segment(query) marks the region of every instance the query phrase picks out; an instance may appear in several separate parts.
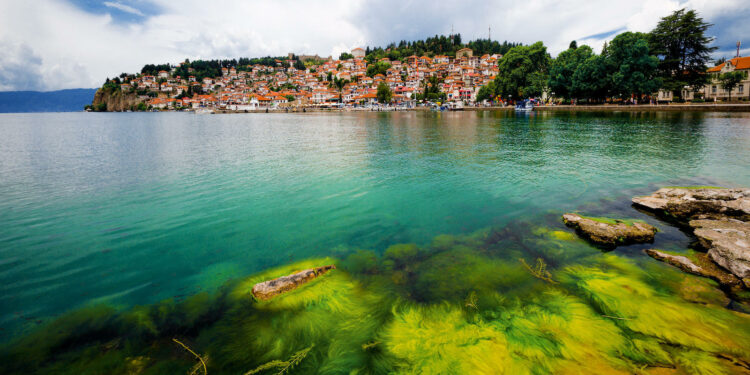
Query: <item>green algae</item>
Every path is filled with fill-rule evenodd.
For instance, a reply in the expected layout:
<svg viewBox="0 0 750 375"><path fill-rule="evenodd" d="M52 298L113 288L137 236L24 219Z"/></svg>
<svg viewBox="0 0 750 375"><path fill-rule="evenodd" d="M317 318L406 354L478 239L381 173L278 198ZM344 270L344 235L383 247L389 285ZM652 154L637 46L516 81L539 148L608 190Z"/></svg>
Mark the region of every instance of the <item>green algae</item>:
<svg viewBox="0 0 750 375"><path fill-rule="evenodd" d="M187 373L198 364L195 357L173 344L176 337L205 359L209 374L273 373L279 369L268 364L288 363L304 350L305 356L288 373L359 373L363 374L416 373L538 374L543 373L646 373L651 369L672 368L688 374L732 372L750 362L750 317L724 308L727 300L712 281L684 274L643 256L640 261L616 254L602 254L560 228L520 224L501 228L487 228L468 235L440 235L427 245L395 244L380 252L368 250L342 251L342 257L310 259L276 267L226 284L214 294L199 293L181 302L170 300L120 311L101 305L68 313L42 329L7 346L0 355L0 372L11 374L105 373L118 374ZM250 292L256 283L331 263L339 267L296 289L265 301L256 300ZM540 259L556 284L537 279L518 261Z"/></svg>
<svg viewBox="0 0 750 375"><path fill-rule="evenodd" d="M624 224L628 226L632 226L636 223L645 223L645 220L635 219L614 219L606 217L598 217L580 216L583 218L603 223L611 225Z"/></svg>

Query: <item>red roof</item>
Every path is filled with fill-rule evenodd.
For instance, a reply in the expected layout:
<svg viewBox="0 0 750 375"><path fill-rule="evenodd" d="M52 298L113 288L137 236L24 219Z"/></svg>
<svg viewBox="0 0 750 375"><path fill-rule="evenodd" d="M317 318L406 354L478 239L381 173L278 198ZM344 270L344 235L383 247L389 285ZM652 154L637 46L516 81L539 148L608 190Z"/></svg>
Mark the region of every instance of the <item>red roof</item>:
<svg viewBox="0 0 750 375"><path fill-rule="evenodd" d="M750 57L736 57L726 62L712 68L708 69L708 72L717 72L721 71L724 66L727 62L733 65L735 69L739 70L746 69L750 69Z"/></svg>

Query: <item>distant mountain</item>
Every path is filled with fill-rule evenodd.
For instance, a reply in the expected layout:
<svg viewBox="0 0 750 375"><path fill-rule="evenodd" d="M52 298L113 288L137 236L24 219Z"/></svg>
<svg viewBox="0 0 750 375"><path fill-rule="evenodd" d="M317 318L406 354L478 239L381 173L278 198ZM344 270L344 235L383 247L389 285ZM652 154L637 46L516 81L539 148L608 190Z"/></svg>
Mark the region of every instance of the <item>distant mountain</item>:
<svg viewBox="0 0 750 375"><path fill-rule="evenodd" d="M66 89L68 90L51 91L47 92L27 91L16 91L0 92L0 113L27 112L60 112L83 111L85 105L91 104L95 93L97 89Z"/></svg>

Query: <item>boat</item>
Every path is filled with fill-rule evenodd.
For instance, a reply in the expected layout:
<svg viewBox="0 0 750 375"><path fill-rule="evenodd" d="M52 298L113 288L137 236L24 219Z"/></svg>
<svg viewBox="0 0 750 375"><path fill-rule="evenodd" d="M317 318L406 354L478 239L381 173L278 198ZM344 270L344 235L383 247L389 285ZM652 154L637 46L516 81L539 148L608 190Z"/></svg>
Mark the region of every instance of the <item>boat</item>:
<svg viewBox="0 0 750 375"><path fill-rule="evenodd" d="M528 112L533 111L534 106L532 101L530 100L524 100L524 101L517 103L515 107L515 111L518 112Z"/></svg>
<svg viewBox="0 0 750 375"><path fill-rule="evenodd" d="M194 111L195 114L212 114L215 112L211 109L205 108L200 108Z"/></svg>

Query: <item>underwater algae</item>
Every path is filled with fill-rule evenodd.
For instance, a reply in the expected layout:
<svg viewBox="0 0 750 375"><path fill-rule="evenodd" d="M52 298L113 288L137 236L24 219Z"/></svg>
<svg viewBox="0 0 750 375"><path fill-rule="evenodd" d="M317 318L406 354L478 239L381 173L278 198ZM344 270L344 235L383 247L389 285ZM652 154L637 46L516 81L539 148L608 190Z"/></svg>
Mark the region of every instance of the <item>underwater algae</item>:
<svg viewBox="0 0 750 375"><path fill-rule="evenodd" d="M617 252L603 253L579 239L563 227L545 227L526 223L502 228L487 228L465 236L440 235L427 245L395 244L381 252L359 249L342 250L339 257L306 260L276 267L224 285L217 292L196 294L181 302L171 300L121 311L105 306L93 306L67 313L50 324L5 346L0 357L0 372L11 374L201 374L203 360L208 374L342 373L501 374L645 373L707 374L748 373L750 360L750 316L725 308L727 299L712 281L683 273L644 256L634 258ZM254 298L251 291L256 283L326 264L334 264L338 267L293 290L264 301ZM536 277L532 271L541 263L551 282ZM175 338L197 355L175 344Z"/></svg>

